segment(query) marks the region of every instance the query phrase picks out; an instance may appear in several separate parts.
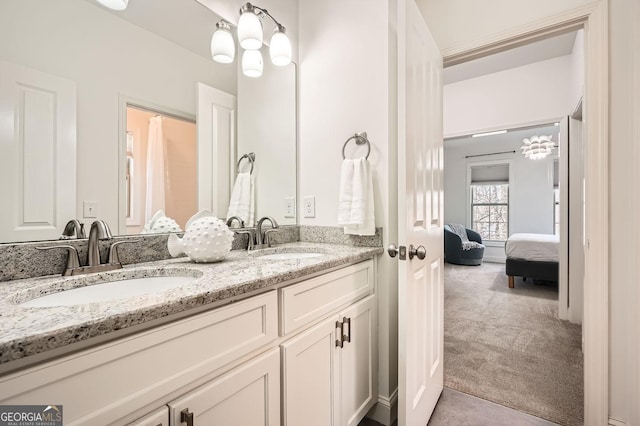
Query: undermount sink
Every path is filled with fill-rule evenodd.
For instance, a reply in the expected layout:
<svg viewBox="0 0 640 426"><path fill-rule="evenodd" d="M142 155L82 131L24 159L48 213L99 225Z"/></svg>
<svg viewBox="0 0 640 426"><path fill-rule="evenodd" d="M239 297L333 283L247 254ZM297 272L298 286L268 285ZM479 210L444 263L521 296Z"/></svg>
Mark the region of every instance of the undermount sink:
<svg viewBox="0 0 640 426"><path fill-rule="evenodd" d="M197 276L153 276L149 277L131 278L115 277L110 281L91 284L67 289L35 298L19 304L22 307L40 307L71 306L99 302L103 302L156 293L183 285L198 278Z"/></svg>
<svg viewBox="0 0 640 426"><path fill-rule="evenodd" d="M262 259L283 260L304 259L320 257L325 255L324 253L312 252L283 252L281 253L275 253L262 255L258 256Z"/></svg>

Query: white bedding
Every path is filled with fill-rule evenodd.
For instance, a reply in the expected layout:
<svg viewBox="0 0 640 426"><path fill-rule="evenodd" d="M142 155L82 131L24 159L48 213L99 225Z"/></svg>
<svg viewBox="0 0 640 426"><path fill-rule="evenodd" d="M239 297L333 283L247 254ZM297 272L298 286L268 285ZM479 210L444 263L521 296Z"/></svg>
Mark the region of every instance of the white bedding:
<svg viewBox="0 0 640 426"><path fill-rule="evenodd" d="M507 241L505 247L505 251L508 258L514 258L523 259L531 261L538 261L559 262L559 236L555 235L543 234L518 233L510 236Z"/></svg>

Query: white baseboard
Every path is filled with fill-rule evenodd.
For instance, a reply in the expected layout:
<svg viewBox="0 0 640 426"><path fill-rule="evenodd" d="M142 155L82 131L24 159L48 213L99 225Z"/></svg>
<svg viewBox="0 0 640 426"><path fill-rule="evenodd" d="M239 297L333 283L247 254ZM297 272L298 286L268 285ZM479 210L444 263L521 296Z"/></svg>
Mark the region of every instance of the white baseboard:
<svg viewBox="0 0 640 426"><path fill-rule="evenodd" d="M624 421L612 418L609 418L609 423L608 421L609 426L625 426L628 424Z"/></svg>
<svg viewBox="0 0 640 426"><path fill-rule="evenodd" d="M371 410L367 413L367 417L372 419L386 426L390 426L393 422L397 420L397 405L398 389L396 388L388 398L379 394L377 404L373 406Z"/></svg>

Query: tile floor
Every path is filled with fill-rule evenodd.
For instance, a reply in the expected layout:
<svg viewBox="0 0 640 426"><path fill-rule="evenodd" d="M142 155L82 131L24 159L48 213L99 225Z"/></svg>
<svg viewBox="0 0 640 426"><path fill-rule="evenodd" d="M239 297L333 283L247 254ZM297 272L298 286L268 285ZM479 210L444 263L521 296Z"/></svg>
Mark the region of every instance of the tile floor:
<svg viewBox="0 0 640 426"><path fill-rule="evenodd" d="M555 424L539 418L469 395L445 387L429 423L429 426L502 426L550 426ZM380 424L370 419L364 419L358 426L380 426Z"/></svg>

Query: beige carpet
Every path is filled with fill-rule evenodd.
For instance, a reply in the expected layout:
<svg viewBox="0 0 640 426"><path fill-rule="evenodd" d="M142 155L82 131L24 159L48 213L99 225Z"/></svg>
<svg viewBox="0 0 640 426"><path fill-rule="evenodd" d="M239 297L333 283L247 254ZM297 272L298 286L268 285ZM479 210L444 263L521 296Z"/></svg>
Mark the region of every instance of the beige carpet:
<svg viewBox="0 0 640 426"><path fill-rule="evenodd" d="M445 312L444 385L457 390L563 425L583 425L583 359L581 349L581 327L558 319L557 310L557 285L534 283L517 278L515 289L509 289L503 265L487 263L481 266L461 266L445 264Z"/></svg>

